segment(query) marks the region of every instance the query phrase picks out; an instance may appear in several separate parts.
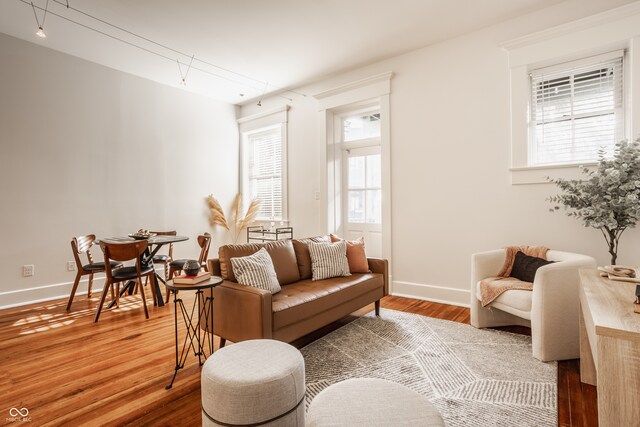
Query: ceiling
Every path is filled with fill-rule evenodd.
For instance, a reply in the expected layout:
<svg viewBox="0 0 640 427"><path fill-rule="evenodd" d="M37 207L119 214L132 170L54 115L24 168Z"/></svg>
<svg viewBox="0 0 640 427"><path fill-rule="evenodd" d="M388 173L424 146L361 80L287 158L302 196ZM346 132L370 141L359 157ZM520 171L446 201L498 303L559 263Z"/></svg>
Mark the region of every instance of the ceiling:
<svg viewBox="0 0 640 427"><path fill-rule="evenodd" d="M27 0L1 0L0 5L0 32L80 57L109 67L177 87L193 54L196 58L186 78L186 89L226 102L237 104L283 88L293 88L331 74L373 62L453 37L558 3L563 0L232 0L69 0L70 9L66 8L66 0L50 0L44 28L48 38L42 39L35 35L37 26L31 6ZM44 9L46 0L33 0L34 4ZM282 92L283 96L296 97L295 93ZM181 72L176 60L183 62ZM41 21L43 10L37 10ZM100 31L121 40L93 31Z"/></svg>

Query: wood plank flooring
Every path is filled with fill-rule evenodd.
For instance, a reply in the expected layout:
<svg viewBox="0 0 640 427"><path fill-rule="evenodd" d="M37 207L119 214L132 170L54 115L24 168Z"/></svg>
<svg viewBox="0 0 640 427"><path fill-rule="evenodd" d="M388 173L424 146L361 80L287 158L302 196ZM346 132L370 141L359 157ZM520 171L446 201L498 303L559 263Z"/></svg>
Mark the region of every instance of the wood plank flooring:
<svg viewBox="0 0 640 427"><path fill-rule="evenodd" d="M180 371L171 391L164 388L170 381L175 364L173 306L150 307L150 320L144 318L139 295L122 298L120 308L104 311L98 324L92 323L97 298L89 300L84 296L77 296L70 313L65 310L66 301L60 300L0 311L0 423L15 425L10 419L9 411L11 407L29 408L30 426L84 425L101 426L131 425L136 426L191 426L200 424L200 368L195 358L190 356L184 369ZM597 426L596 388L579 382L579 360L560 362L558 366L559 426ZM454 306L398 297L385 297L383 307L469 324L469 309ZM300 347L372 310L372 304L324 328L298 340L293 344ZM513 332L528 333L528 328L504 328ZM190 303L191 295L183 295L185 302Z"/></svg>

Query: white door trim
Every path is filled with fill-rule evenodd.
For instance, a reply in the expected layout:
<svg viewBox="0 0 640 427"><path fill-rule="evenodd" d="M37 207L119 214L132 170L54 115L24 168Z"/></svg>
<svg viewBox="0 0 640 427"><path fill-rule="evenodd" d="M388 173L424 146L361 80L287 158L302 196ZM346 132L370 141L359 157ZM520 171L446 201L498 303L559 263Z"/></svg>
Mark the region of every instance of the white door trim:
<svg viewBox="0 0 640 427"><path fill-rule="evenodd" d="M392 213L391 202L392 198L391 169L390 99L392 71L349 84L321 93L315 97L319 99L318 128L318 140L324 142L320 147L319 157L322 165L321 172L320 205L325 214L321 215L321 228L327 232L334 232L338 221L336 217L340 211L333 201L337 198L329 195L335 195L340 188L338 180L341 151L336 145L334 136L335 116L348 107L356 108L360 105L365 106L374 104L379 105L381 116L381 158L383 198L382 203L382 235L383 257L389 261L389 273L392 277L392 256L393 252L392 243Z"/></svg>

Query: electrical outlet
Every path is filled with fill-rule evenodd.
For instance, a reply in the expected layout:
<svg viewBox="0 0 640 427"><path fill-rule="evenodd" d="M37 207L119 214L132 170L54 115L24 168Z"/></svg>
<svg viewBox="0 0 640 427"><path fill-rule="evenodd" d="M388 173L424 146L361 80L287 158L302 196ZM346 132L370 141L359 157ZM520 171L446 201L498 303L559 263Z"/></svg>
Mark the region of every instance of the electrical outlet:
<svg viewBox="0 0 640 427"><path fill-rule="evenodd" d="M76 271L76 265L75 261L68 261L67 264L67 271Z"/></svg>
<svg viewBox="0 0 640 427"><path fill-rule="evenodd" d="M320 200L320 191L315 191L314 197L315 195L315 200Z"/></svg>
<svg viewBox="0 0 640 427"><path fill-rule="evenodd" d="M34 274L35 269L34 265L23 265L23 277L29 277L34 276L35 272Z"/></svg>

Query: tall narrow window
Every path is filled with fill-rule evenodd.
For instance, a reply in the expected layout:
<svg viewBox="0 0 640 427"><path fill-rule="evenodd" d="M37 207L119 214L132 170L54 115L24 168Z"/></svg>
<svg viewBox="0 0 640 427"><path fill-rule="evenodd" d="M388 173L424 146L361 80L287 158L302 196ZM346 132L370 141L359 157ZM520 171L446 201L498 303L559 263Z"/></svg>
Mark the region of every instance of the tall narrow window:
<svg viewBox="0 0 640 427"><path fill-rule="evenodd" d="M612 153L615 143L622 139L624 118L623 105L623 52L620 51L533 71L531 73L531 93L529 143L529 166L560 164L566 164L596 161L600 150L604 150L605 154Z"/></svg>
<svg viewBox="0 0 640 427"><path fill-rule="evenodd" d="M243 133L243 167L244 171L243 192L246 199L258 198L261 202L260 212L257 219L265 221L281 221L286 219L285 192L285 175L284 167L285 163L283 134L285 125L279 124L278 125L262 128Z"/></svg>

